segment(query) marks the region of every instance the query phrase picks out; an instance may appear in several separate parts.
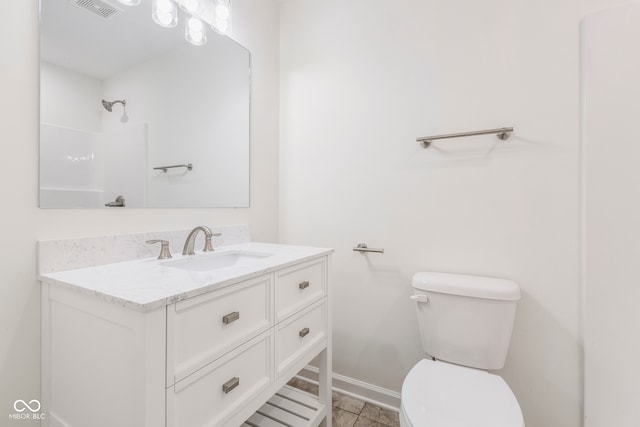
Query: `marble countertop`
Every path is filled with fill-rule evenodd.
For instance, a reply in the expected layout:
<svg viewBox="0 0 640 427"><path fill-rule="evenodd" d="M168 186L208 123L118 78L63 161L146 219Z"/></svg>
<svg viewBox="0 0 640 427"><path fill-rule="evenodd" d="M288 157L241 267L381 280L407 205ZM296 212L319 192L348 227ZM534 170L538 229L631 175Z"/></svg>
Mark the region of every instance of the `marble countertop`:
<svg viewBox="0 0 640 427"><path fill-rule="evenodd" d="M226 286L307 260L332 253L333 249L249 242L217 248L212 254L222 255L226 252L242 251L269 254L269 256L259 257L241 265L209 271L192 271L168 266L167 263L190 257L175 254L171 260L161 260L150 258L38 275L42 282L64 287L71 290L98 297L104 300L141 311L149 311ZM193 257L205 257L211 255L197 252Z"/></svg>

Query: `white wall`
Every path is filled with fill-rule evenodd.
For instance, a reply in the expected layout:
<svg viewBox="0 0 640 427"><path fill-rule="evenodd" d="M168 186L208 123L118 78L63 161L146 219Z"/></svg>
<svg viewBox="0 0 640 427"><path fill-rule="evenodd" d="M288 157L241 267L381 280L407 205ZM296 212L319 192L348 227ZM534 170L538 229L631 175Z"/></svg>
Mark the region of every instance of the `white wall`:
<svg viewBox="0 0 640 427"><path fill-rule="evenodd" d="M424 270L477 274L514 279L523 287L507 366L500 372L518 396L528 427L576 426L581 424L581 354L579 321L578 74L578 26L580 14L574 1L513 2L508 0L458 1L309 0L284 2L281 8L281 114L280 241L334 247L334 370L339 374L397 391L409 369L422 357L413 305L409 301L411 274ZM501 127L515 126L515 135L502 144L493 136L443 141L428 150L419 149L414 138L427 135ZM385 254L359 255L350 249L360 242L385 249Z"/></svg>
<svg viewBox="0 0 640 427"><path fill-rule="evenodd" d="M90 132L98 132L102 130L102 115L100 101L103 89L101 80L46 62L42 62L40 68L41 78L40 82L41 96L40 113L42 122L59 126Z"/></svg>
<svg viewBox="0 0 640 427"><path fill-rule="evenodd" d="M637 427L640 423L640 409L637 402L640 392L640 340L638 340L640 288L638 284L638 261L640 257L640 203L639 192L640 130L637 125L640 109L638 102L640 95L640 57L628 53L637 51L640 34L640 2L631 6L612 9L588 16L583 23L584 46L583 77L584 110L583 115L584 148L585 266L585 425L589 427L611 426L624 427Z"/></svg>
<svg viewBox="0 0 640 427"><path fill-rule="evenodd" d="M0 29L0 78L3 101L0 105L0 139L5 160L0 171L3 205L0 224L0 272L0 410L0 416L6 417L16 399L30 400L39 398L40 320L39 309L40 288L36 280L35 261L36 239L56 239L120 233L188 228L200 224L220 225L250 223L252 239L260 241L278 241L277 171L278 157L278 12L271 0L234 0L234 31L238 40L252 51L251 158L251 207L247 209L209 209L53 210L38 210L38 130L39 126L38 101L39 72L38 45L38 0L7 2L3 11L5 23ZM19 422L24 427L29 422Z"/></svg>

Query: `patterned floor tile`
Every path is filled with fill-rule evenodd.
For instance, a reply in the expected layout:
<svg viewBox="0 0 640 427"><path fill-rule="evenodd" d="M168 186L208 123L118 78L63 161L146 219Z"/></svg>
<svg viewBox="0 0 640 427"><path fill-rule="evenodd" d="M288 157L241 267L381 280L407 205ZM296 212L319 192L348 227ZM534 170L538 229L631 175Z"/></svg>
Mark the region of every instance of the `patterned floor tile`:
<svg viewBox="0 0 640 427"><path fill-rule="evenodd" d="M381 408L376 406L369 403L366 403L364 407L360 413L360 416L369 419L369 420L379 422Z"/></svg>
<svg viewBox="0 0 640 427"><path fill-rule="evenodd" d="M365 405L365 402L361 400L335 392L332 392L332 396L333 406L355 414L359 414L362 410Z"/></svg>
<svg viewBox="0 0 640 427"><path fill-rule="evenodd" d="M399 427L399 416L397 412L385 408L381 408L372 404L363 401L337 392L332 392L332 417L334 427ZM295 377L287 383L291 386L318 396L318 386Z"/></svg>
<svg viewBox="0 0 640 427"><path fill-rule="evenodd" d="M382 424L371 420L362 416L359 416L355 423L353 427L387 427Z"/></svg>
<svg viewBox="0 0 640 427"><path fill-rule="evenodd" d="M307 392L312 394L318 397L319 393L318 386L314 384L302 380L298 378L294 377L288 383L288 385Z"/></svg>
<svg viewBox="0 0 640 427"><path fill-rule="evenodd" d="M355 422L358 418L358 415L347 411L345 411L339 408L334 407L332 411L332 421L334 427L354 427Z"/></svg>
<svg viewBox="0 0 640 427"><path fill-rule="evenodd" d="M393 427L400 427L399 417L399 413L395 411L388 409L384 408L380 408L380 412L378 422L386 426Z"/></svg>

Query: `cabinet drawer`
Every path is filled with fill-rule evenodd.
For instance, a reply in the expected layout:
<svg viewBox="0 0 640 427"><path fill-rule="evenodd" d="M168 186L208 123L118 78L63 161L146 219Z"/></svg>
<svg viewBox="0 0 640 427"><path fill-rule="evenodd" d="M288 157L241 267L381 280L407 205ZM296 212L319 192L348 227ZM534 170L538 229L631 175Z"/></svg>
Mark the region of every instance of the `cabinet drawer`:
<svg viewBox="0 0 640 427"><path fill-rule="evenodd" d="M320 344L326 345L327 335L327 308L326 299L316 303L304 310L299 314L287 320L276 326L275 347L277 374L279 375L302 357L309 356L307 352L313 347Z"/></svg>
<svg viewBox="0 0 640 427"><path fill-rule="evenodd" d="M275 277L276 315L278 321L287 317L313 302L323 297L326 293L326 261L324 257L319 259L314 260L281 270L277 272Z"/></svg>
<svg viewBox="0 0 640 427"><path fill-rule="evenodd" d="M176 303L168 309L167 326L168 330L167 349L167 387L215 360L240 344L268 329L272 323L272 314L271 305L272 291L270 275L264 275L213 292Z"/></svg>
<svg viewBox="0 0 640 427"><path fill-rule="evenodd" d="M188 426L213 426L223 422L251 399L270 385L272 380L272 349L270 332L266 332L244 344L236 349L177 383L171 388L167 389L167 403L168 425L173 427Z"/></svg>

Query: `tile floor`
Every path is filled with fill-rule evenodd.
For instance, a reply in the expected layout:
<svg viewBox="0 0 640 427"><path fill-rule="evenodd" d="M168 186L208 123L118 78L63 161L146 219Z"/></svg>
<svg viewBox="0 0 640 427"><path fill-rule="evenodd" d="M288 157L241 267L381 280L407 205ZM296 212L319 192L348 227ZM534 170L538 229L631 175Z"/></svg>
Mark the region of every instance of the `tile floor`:
<svg viewBox="0 0 640 427"><path fill-rule="evenodd" d="M376 406L358 399L335 392L333 392L333 427L400 427L398 413L394 411ZM318 394L318 389L316 385L309 383L298 378L293 378L289 383L289 385L316 395Z"/></svg>

